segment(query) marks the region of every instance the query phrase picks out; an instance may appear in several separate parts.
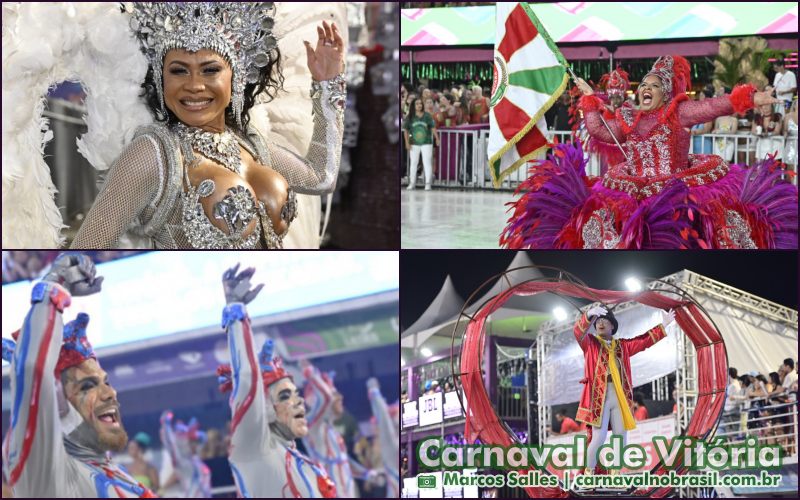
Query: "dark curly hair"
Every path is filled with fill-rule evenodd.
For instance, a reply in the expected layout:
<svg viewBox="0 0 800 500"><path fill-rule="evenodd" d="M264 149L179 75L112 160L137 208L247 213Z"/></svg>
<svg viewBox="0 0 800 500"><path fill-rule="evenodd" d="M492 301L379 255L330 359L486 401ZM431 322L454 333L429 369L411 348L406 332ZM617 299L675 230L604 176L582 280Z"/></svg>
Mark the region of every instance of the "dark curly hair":
<svg viewBox="0 0 800 500"><path fill-rule="evenodd" d="M255 104L255 97L262 92L268 97L267 103L275 98L279 90L283 90L284 78L280 61L280 50L276 47L269 52L270 62L264 67L260 69L259 80L255 83L249 83L245 85L242 114L242 123L244 130L239 129L230 103L226 109L225 120L227 126L243 134L245 133L249 123L249 111ZM167 107L165 116L161 111L160 103L154 79L152 66L150 66L142 86L142 95L156 121L172 125L179 122L178 118Z"/></svg>
<svg viewBox="0 0 800 500"><path fill-rule="evenodd" d="M412 100L411 106L410 104L406 117L406 120L412 120L416 112L415 108L417 101L422 101L422 97L417 97ZM424 111L424 102L423 104L423 113Z"/></svg>

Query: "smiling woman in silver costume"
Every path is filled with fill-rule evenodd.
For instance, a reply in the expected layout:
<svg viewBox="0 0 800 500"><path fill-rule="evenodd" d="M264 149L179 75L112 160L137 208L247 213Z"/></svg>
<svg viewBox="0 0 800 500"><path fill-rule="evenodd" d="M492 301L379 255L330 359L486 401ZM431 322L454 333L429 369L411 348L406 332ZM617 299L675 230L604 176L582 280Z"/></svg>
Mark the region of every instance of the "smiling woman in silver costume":
<svg viewBox="0 0 800 500"><path fill-rule="evenodd" d="M294 193L323 194L334 189L339 166L345 97L344 70L344 44L337 25L324 22L319 26L316 46L305 42L312 87L314 129L308 153L304 158L280 147L249 126L248 112L260 92L272 97L281 88L280 55L273 32L274 3L205 3L129 3L123 8L131 15L130 25L140 41L150 65L144 86L145 96L158 124L141 128L110 169L109 177L72 244L72 248L107 248L117 246L121 236L128 231L149 238L156 248L279 248L297 209Z"/></svg>

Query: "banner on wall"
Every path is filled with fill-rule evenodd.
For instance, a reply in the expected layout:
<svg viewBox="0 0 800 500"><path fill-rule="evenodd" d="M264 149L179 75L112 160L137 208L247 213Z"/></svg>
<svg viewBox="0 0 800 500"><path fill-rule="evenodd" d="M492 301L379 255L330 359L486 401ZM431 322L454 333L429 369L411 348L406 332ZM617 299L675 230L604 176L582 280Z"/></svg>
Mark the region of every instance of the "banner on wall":
<svg viewBox="0 0 800 500"><path fill-rule="evenodd" d="M540 20L546 25L555 42L585 42L626 41L708 37L726 37L789 33L796 33L798 22L797 2L761 2L755 10L750 3L733 2L717 3L643 2L570 2L536 4L532 7ZM494 23L496 5L482 6L416 9L401 9L401 46L442 46L493 45L495 41Z"/></svg>
<svg viewBox="0 0 800 500"><path fill-rule="evenodd" d="M405 428L417 426L419 423L419 416L417 408L417 401L411 401L403 404L402 427Z"/></svg>
<svg viewBox="0 0 800 500"><path fill-rule="evenodd" d="M443 419L442 393L438 392L428 395L424 395L419 398L419 425L422 427L439 423L441 423Z"/></svg>

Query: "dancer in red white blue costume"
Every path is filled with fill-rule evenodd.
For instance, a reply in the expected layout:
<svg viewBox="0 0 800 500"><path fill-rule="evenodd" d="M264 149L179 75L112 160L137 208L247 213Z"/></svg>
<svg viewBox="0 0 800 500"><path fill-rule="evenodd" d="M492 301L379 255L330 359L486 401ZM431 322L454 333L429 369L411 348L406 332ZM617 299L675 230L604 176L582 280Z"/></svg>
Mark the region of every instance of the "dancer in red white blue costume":
<svg viewBox="0 0 800 500"><path fill-rule="evenodd" d="M399 458L400 454L399 447L399 405L388 406L381 392L379 383L376 378L371 378L367 381L368 395L377 428L377 438L380 444L382 464L387 486L386 497L391 498L398 498L400 493L399 486Z"/></svg>
<svg viewBox="0 0 800 500"><path fill-rule="evenodd" d="M338 492L341 497L356 498L359 494L354 478L372 482L377 481L378 471L368 469L355 460L348 454L344 439L333 423L344 414L343 395L334 387L334 373L324 373L304 359L301 364L307 382L304 391L305 399L308 409L307 417L309 432L303 439L304 445L310 456L324 465Z"/></svg>
<svg viewBox="0 0 800 500"><path fill-rule="evenodd" d="M227 332L232 366L220 368L221 389L233 391L229 399L232 415L229 461L239 495L246 498L336 498L336 488L323 467L298 451L294 441L308 434L304 401L288 372L283 367L281 357L273 355L274 345L271 339L266 342L260 353L256 353L253 336L245 306L255 298L264 284L251 288L250 281L255 271L252 267L238 273L238 265L224 272L223 283L227 305L223 312L223 326Z"/></svg>
<svg viewBox="0 0 800 500"><path fill-rule="evenodd" d="M169 455L173 472L171 477L167 480L163 488L165 491L175 483L178 487L174 495L183 498L208 498L212 497L211 488L211 472L209 468L200 458L197 452L198 447L206 440L206 435L199 427L199 422L193 417L187 425L180 421L174 422L174 414L170 409L162 413L160 420L161 425L160 434L161 440ZM163 491L161 495L167 495Z"/></svg>
<svg viewBox="0 0 800 500"><path fill-rule="evenodd" d="M85 333L90 318L81 312L75 320L63 325L62 314L71 302L72 296L86 296L100 292L103 278L96 276L95 264L85 255L65 254L58 257L43 280L34 286L31 299L32 306L20 331L15 333L16 346L4 339L3 353L11 362L11 422L3 447L5 473L15 497L130 498L155 498L154 494L110 459L109 452L125 450L128 438L122 423L119 401L106 373L101 367Z"/></svg>

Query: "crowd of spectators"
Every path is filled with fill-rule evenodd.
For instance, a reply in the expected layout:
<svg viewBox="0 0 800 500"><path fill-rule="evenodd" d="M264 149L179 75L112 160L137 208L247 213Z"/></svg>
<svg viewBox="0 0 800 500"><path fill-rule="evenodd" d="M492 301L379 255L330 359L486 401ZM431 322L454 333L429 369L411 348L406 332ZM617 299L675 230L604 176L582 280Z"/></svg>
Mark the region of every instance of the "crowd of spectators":
<svg viewBox="0 0 800 500"><path fill-rule="evenodd" d="M754 436L759 439L759 444L779 444L789 455L796 452L793 412L797 403L798 379L795 362L792 358L786 358L776 371L764 374L754 370L740 375L736 368L730 366L723 414L717 434L739 444L747 437ZM554 434L564 434L576 432L586 432L588 429L585 423L575 421L570 412L562 408L555 412L555 425L547 431ZM650 416L642 394L637 392L633 394L633 415L636 421L647 420ZM673 391L673 413L677 413L677 391Z"/></svg>
<svg viewBox="0 0 800 500"><path fill-rule="evenodd" d="M489 101L490 89L471 84L458 84L446 89L429 88L423 85L413 88L404 83L401 87L402 127L404 134L403 165L416 168L420 160L425 168L425 184L428 189L433 180L446 177L438 163L441 144L439 129L466 125L489 124ZM793 171L797 172L797 132L798 128L797 101L796 95L792 100L773 105L765 105L744 113L718 117L712 121L692 126L688 131L692 137L690 153L718 155L728 162L751 165L773 153ZM565 91L544 116L549 130L569 133L575 125L571 122L570 108L575 114L576 98ZM700 101L730 93L731 89L707 84L694 93L693 99ZM423 119L430 132L425 138L425 144L415 144L411 127ZM628 95L628 105L638 107L635 92ZM474 177L471 158L467 158L467 177ZM421 102L422 110L418 112L414 107L417 100ZM472 155L468 146L462 154ZM403 167L400 177L408 175ZM409 188L413 189L414 184L409 183ZM467 182L471 179L457 179Z"/></svg>
<svg viewBox="0 0 800 500"><path fill-rule="evenodd" d="M488 124L490 89L471 83L463 83L446 88L430 88L424 84L412 89L408 84L402 84L401 91L402 115L406 121L414 111L413 102L419 98L423 104L423 110L431 116L436 123L437 127L448 127L469 124Z"/></svg>
<svg viewBox="0 0 800 500"><path fill-rule="evenodd" d="M420 394L427 395L441 392L445 393L454 391L454 387L450 376L446 376L438 379L429 379L424 381L420 388L421 389ZM407 394L404 392L401 398L405 397L407 401Z"/></svg>
<svg viewBox="0 0 800 500"><path fill-rule="evenodd" d="M45 274L50 265L61 252L57 250L39 250L23 251L2 251L2 285L24 280L36 280ZM95 263L102 263L142 253L142 251L107 250L109 251L99 251L83 252L91 257Z"/></svg>
<svg viewBox="0 0 800 500"><path fill-rule="evenodd" d="M731 441L738 442L749 436L756 436L761 444L778 444L789 454L796 453L796 445L794 433L794 413L797 402L798 381L795 360L787 357L775 371L764 374L754 370L740 375L736 368L730 367L726 392L726 399L720 432Z"/></svg>

